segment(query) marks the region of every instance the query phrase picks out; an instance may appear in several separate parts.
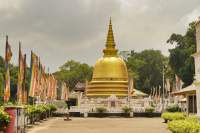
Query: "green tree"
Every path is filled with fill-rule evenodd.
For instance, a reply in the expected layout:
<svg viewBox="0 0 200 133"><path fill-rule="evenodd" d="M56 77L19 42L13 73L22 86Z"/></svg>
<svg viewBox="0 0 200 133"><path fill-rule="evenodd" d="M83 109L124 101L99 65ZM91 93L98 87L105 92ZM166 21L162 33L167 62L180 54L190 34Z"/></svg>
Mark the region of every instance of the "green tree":
<svg viewBox="0 0 200 133"><path fill-rule="evenodd" d="M4 81L5 67L4 59L0 56L0 105L2 103L3 99L3 93Z"/></svg>
<svg viewBox="0 0 200 133"><path fill-rule="evenodd" d="M167 61L167 58L163 56L161 52L158 50L145 50L141 52L136 53L138 52L131 51L131 53L127 60L127 65L130 72L131 70L131 76L132 74L134 81L135 79L135 87L138 89L143 91L147 93L150 93L150 89L154 87L162 86L162 73L163 67Z"/></svg>
<svg viewBox="0 0 200 133"><path fill-rule="evenodd" d="M66 83L69 87L72 90L75 86L78 81L83 82L85 82L85 80L91 80L92 74L92 69L93 71L92 67L91 67L87 64L83 63L83 64L79 62L73 60L69 60L71 61L67 61L64 65L61 66L59 71L53 74L57 77L55 78L59 79L61 81L67 82Z"/></svg>
<svg viewBox="0 0 200 133"><path fill-rule="evenodd" d="M195 31L196 33L195 26L195 22L191 22L193 23L190 23L185 35L177 34L173 33L167 41L167 43L171 43L170 44L175 46L175 48L169 50L170 54L169 59L169 63L171 67L175 74L176 74L181 78L184 83L184 87L189 85L193 82L194 78L193 80L195 70L194 69L194 60L192 56L191 56L196 50L196 36Z"/></svg>

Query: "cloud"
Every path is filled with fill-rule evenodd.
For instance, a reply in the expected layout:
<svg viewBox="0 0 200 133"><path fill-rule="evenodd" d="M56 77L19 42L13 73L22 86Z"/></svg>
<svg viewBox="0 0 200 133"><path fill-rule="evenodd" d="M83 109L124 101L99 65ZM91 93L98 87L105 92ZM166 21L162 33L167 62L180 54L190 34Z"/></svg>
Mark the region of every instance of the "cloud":
<svg viewBox="0 0 200 133"><path fill-rule="evenodd" d="M102 55L102 49L104 48L109 17L112 16L114 33L117 46L119 50L134 50L139 51L151 48L161 50L166 56L168 53L168 49L171 46L166 44L166 41L172 32L184 33L187 24L199 15L199 8L200 0L194 0L190 1L182 0L139 0L76 0L72 1L66 0L61 0L57 1L53 0L0 0L0 44L0 55L4 54L5 35L8 34L11 45L15 56L12 61L17 64L17 53L18 41L21 40L23 49L28 55L28 59L30 59L30 50L33 49L41 58L47 68L49 65L51 71L56 71L61 64L70 59L73 59L93 65L97 59Z"/></svg>

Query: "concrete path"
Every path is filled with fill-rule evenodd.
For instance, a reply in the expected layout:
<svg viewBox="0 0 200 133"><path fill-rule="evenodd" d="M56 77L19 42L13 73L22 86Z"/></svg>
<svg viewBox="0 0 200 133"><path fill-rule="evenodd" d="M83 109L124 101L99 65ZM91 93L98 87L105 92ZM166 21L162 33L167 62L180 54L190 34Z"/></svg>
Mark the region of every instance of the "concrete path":
<svg viewBox="0 0 200 133"><path fill-rule="evenodd" d="M54 118L47 121L45 121L32 128L28 129L28 133L170 133L167 129L167 125L163 123L162 124L163 120L160 118L72 118L72 121L63 121L63 118Z"/></svg>

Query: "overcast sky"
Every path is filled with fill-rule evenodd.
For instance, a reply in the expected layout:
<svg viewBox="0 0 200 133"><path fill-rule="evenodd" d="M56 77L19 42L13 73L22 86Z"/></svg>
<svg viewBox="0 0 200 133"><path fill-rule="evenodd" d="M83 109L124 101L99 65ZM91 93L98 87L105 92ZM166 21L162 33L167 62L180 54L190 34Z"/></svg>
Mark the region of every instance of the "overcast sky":
<svg viewBox="0 0 200 133"><path fill-rule="evenodd" d="M189 22L197 19L200 14L200 0L0 0L0 55L4 56L5 38L6 34L8 34L13 53L12 62L16 64L18 56L18 41L22 41L22 49L24 53L27 53L28 58L28 62L30 62L30 51L32 50L40 56L43 64L47 67L49 67L51 72L58 70L58 67L68 60L72 59L93 65L98 58L102 56L102 49L104 48L106 39L109 18L111 15L116 44L119 51L130 50L140 51L146 49L156 49L161 50L163 54L168 55L168 50L171 46L165 42L172 33L184 33Z"/></svg>

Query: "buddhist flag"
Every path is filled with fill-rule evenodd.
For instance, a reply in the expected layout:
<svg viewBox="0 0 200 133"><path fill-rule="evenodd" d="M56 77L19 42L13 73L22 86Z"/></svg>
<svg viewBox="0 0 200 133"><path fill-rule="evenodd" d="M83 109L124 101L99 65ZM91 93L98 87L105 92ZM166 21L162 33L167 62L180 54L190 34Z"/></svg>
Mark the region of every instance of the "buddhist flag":
<svg viewBox="0 0 200 133"><path fill-rule="evenodd" d="M47 98L50 99L51 85L51 80L50 82L51 78L50 74L48 74L47 77Z"/></svg>
<svg viewBox="0 0 200 133"><path fill-rule="evenodd" d="M10 97L10 74L9 67L7 67L6 70L5 79L5 83L4 96L4 102L8 102Z"/></svg>
<svg viewBox="0 0 200 133"><path fill-rule="evenodd" d="M5 56L5 66L6 68L5 81L4 96L4 102L8 102L10 97L10 76L9 63L11 59L12 55L11 47L8 42L8 36L6 36L6 41Z"/></svg>
<svg viewBox="0 0 200 133"><path fill-rule="evenodd" d="M150 98L152 98L153 94L153 88L151 88L150 91Z"/></svg>
<svg viewBox="0 0 200 133"><path fill-rule="evenodd" d="M130 78L129 81L128 91L128 95L129 97L133 95L132 94L134 93L134 82L133 78Z"/></svg>
<svg viewBox="0 0 200 133"><path fill-rule="evenodd" d="M159 91L158 96L158 100L160 100L161 96L161 86L159 86L158 91Z"/></svg>
<svg viewBox="0 0 200 133"><path fill-rule="evenodd" d="M17 92L17 100L19 104L22 104L23 98L23 92L22 88L24 79L24 68L25 70L24 65L24 58L21 51L21 43L19 43L19 57L18 62L19 60L18 64L19 62L18 73L18 77Z"/></svg>
<svg viewBox="0 0 200 133"><path fill-rule="evenodd" d="M11 60L12 56L12 53L10 44L8 42L8 36L6 36L6 43L5 56L5 62L7 63Z"/></svg>
<svg viewBox="0 0 200 133"><path fill-rule="evenodd" d="M23 101L22 100L23 104L27 104L28 102L28 90L26 86L26 54L24 54L24 60L23 65L24 71L23 75L24 73L23 80L22 88L23 92L22 90L23 95L22 93Z"/></svg>
<svg viewBox="0 0 200 133"><path fill-rule="evenodd" d="M62 85L62 91L61 100L63 100L68 101L69 95L69 88L67 87L65 82L63 82Z"/></svg>
<svg viewBox="0 0 200 133"><path fill-rule="evenodd" d="M158 90L156 86L155 91L155 99L157 103L158 94Z"/></svg>
<svg viewBox="0 0 200 133"><path fill-rule="evenodd" d="M31 80L29 92L29 96L33 97L37 96L37 94L38 90L37 92L38 86L38 58L32 51L31 53Z"/></svg>
<svg viewBox="0 0 200 133"><path fill-rule="evenodd" d="M155 99L155 97L156 91L154 86L153 91L153 99Z"/></svg>
<svg viewBox="0 0 200 133"><path fill-rule="evenodd" d="M175 74L176 84L176 91L180 90L181 89L182 89L183 82L179 76Z"/></svg>
<svg viewBox="0 0 200 133"><path fill-rule="evenodd" d="M88 80L86 80L85 83L85 94L87 94L88 86Z"/></svg>
<svg viewBox="0 0 200 133"><path fill-rule="evenodd" d="M41 68L40 72L41 71L40 86L40 98L42 101L46 100L46 96L47 92L46 94L47 88L46 76L45 71L45 67L42 67L42 64L40 70Z"/></svg>
<svg viewBox="0 0 200 133"><path fill-rule="evenodd" d="M49 100L52 100L53 99L54 87L54 78L52 74L49 74L48 79L48 91L47 96Z"/></svg>
<svg viewBox="0 0 200 133"><path fill-rule="evenodd" d="M52 76L52 86L51 95L51 99L54 100L57 98L57 81L53 75Z"/></svg>

